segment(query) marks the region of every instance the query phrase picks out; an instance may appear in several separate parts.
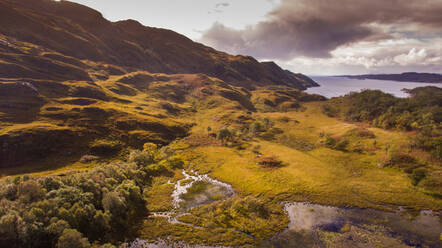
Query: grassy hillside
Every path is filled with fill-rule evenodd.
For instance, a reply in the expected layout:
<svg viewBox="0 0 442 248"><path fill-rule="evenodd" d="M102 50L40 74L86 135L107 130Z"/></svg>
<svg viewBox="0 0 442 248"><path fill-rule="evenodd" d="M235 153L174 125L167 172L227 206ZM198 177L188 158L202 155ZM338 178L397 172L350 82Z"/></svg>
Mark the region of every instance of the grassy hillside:
<svg viewBox="0 0 442 248"><path fill-rule="evenodd" d="M121 73L121 69L111 68L101 64L118 65L128 71L143 70L156 73L202 73L219 78L229 83L250 87L257 85L285 85L301 89L317 85L314 81L303 75L290 72L282 69L273 62L260 63L252 57L244 56L233 56L192 41L186 37L170 30L147 27L133 20L111 22L107 20L98 12L85 6L67 1L39 0L1 0L0 5L0 37L0 77L78 80L89 80L89 72L97 67L84 61L97 62L101 70Z"/></svg>
<svg viewBox="0 0 442 248"><path fill-rule="evenodd" d="M367 91L329 100L321 96L308 94L299 90L316 84L308 77L283 70L271 61L261 63L250 57L232 56L201 45L171 31L145 27L134 21L109 22L94 10L66 1L34 0L2 0L0 6L0 31L0 247L113 247L138 238L154 241L160 238L197 244L255 247L285 229L289 220L282 204L287 201L303 201L327 205L360 207L394 211L400 207L412 212L424 209L442 211L442 173L440 157L441 94L439 88L428 87L411 90L412 98L401 99L376 91ZM207 181L196 182L183 197L210 202L187 210L186 214L179 214L187 205L176 207L172 194L176 183L191 183L182 171L193 175L206 174L233 187L234 195L223 196L221 186L215 187ZM357 237L385 237L393 243L402 244L402 240L384 230L362 230ZM320 238L333 246L336 232L324 232ZM176 210L169 218L154 213Z"/></svg>
<svg viewBox="0 0 442 248"><path fill-rule="evenodd" d="M132 113L131 107L146 101L143 110L149 106L149 114L164 115L164 121L180 123L190 123L187 136L162 147L156 161L143 164L129 156L131 150L142 147L130 146L119 139L116 145L102 137L89 145L82 155L93 155L99 158L83 159L61 165L55 168L24 175L19 169L3 169L2 173L12 175L3 178L2 183L18 189L30 179L38 182L52 178L59 180L96 174L98 169L110 167L126 173L127 167L146 171L127 174L127 180L133 180L140 189L146 212L137 212L134 220L143 220L137 224L129 219L125 225L137 225L137 228L128 230L125 237L139 237L148 239L167 238L189 242L228 245L258 244L286 227L287 219L280 203L284 201L306 201L330 205L367 207L381 209L389 211L401 206L411 209L441 209L440 185L427 186L426 180L440 181L440 164L424 151L410 148L410 139L414 133L375 128L362 123L349 123L323 114L323 106L331 102L317 101L305 102L311 100L320 100L320 96L310 96L298 91L283 91L277 88L250 91L229 86L222 81L201 75L156 75L142 72L120 76L98 83L104 90L130 83L132 103L118 105L127 113ZM236 196L226 201L219 201L194 209L179 219L186 224L170 224L166 218L150 218L148 212L171 210L172 187L167 182L179 180L181 168L209 174L213 177L232 185L236 192ZM435 172L417 184L402 168L383 165L393 151L406 151L428 170ZM75 220L54 215L68 222L69 226L81 232L92 241L97 239L87 226L79 226ZM281 109L275 104L263 105L263 102L275 102L279 97L290 103L297 102L296 108ZM112 155L91 153L98 147L105 147L104 152L115 146L126 152L113 152ZM147 86L139 83L138 78L161 77L161 83L152 82ZM7 198L21 202L22 193L18 191ZM118 244L122 237L115 236L101 240ZM182 167L173 167L170 158L179 158ZM32 200L29 207L42 205L38 200ZM142 180L131 177L138 174L149 176ZM70 205L65 207L69 213L79 206ZM100 204L94 204L95 211L105 208ZM111 230L118 230L118 225L111 222ZM106 174L106 182L111 182L112 174ZM110 190L119 188L115 185L104 186ZM51 225L49 216L42 222ZM6 130L12 130L21 126L13 125ZM82 192L87 193L90 189L82 187ZM19 210L24 214L32 208ZM117 109L112 102L105 104ZM11 194L9 189L1 194ZM334 138L338 143L329 142ZM118 218L113 214L109 218Z"/></svg>

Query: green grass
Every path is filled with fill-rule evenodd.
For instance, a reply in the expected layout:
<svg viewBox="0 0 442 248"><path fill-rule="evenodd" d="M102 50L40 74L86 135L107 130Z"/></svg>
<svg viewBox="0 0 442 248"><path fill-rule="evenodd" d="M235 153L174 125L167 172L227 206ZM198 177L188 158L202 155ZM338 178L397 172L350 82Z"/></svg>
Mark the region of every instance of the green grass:
<svg viewBox="0 0 442 248"><path fill-rule="evenodd" d="M31 174L38 177L74 173L127 157L130 148L141 148L144 142L154 142L162 144L175 140L168 146L186 161L185 169L195 169L233 186L237 195L230 200L219 194L208 195L211 200L221 200L193 209L190 214L179 217L181 221L194 225L171 224L164 218L146 218L140 231L140 237L149 239L166 238L194 243L237 246L255 244L284 229L288 221L283 211L281 201L309 201L326 205L367 207L390 210L396 206L418 209L442 209L442 201L420 186L414 186L408 175L399 169L380 167L391 153L408 149L409 133L372 128L365 124L350 123L326 116L322 111L323 102L302 103L301 107L289 108L282 102L273 107L264 106L266 99L278 103L283 93L273 94L267 90L250 91L250 100L245 90L223 84L220 80L192 75L176 75L172 76L136 72L123 76L110 76L108 80L98 81L93 85L85 82L62 82L70 91L80 87L87 89L83 94L95 94L97 89L102 98L84 102L84 96L52 96L48 88L40 88L46 95L46 103L41 107L39 118L27 123L0 122L0 135L21 135L26 132L44 132L69 130L82 134L82 146L72 146L73 153L50 154L43 160L29 162L26 166L0 169L0 176ZM149 212L169 211L173 208L170 195L175 187L167 182L175 182L183 177L180 170L175 170L173 176L154 177L151 183L145 187L143 197L148 203L147 208ZM227 127L235 135L255 121L262 121L268 118L274 131L280 129L283 133L261 134L227 142L226 147L209 135ZM96 145L122 149L111 156L101 156L99 160L86 163L78 162L82 155L90 154ZM196 182L182 198L189 200L209 190L211 186L204 182ZM326 137L348 140L348 145L341 151L325 147ZM272 157L282 161L283 166L276 168L265 168L258 164L261 157ZM426 153L418 153L418 161L436 169L440 165L431 162ZM257 113L247 110L248 101L259 103ZM440 174L434 173L430 176L436 185ZM187 128L191 137L184 139L174 139L184 135ZM285 101L291 104L300 100L293 97ZM368 130L369 136L360 136L360 130ZM136 81L150 77L154 78L152 82ZM262 208L266 209L267 215L257 214ZM120 82L123 77L130 77L130 82ZM218 95L222 90L230 99ZM192 89L185 91L182 85Z"/></svg>
<svg viewBox="0 0 442 248"><path fill-rule="evenodd" d="M144 198L148 203L147 208L149 212L160 212L169 211L173 208L171 195L174 189L174 185L167 183L170 178L160 177L155 177L151 185L145 193Z"/></svg>
<svg viewBox="0 0 442 248"><path fill-rule="evenodd" d="M325 116L321 111L321 103L316 102L307 104L305 112L271 113L257 113L256 117L268 117L287 133L318 145L319 148L307 152L303 152L275 142L264 141L257 139L251 143L253 147L259 145L262 156L274 156L288 165L274 169L262 168L257 165L257 156L250 150L238 151L227 147L211 146L196 147L191 151L200 157L193 163L201 172L209 172L218 179L231 184L243 194L265 195L279 198L306 201L313 201L318 203L336 205L348 205L364 207L387 208L392 205L416 208L424 208L441 209L442 201L425 194L411 184L409 177L399 170L388 168L379 168L378 163L385 154L385 146L400 148L408 141L405 133L388 131L375 128L368 129L376 135L376 149L370 152L358 153L337 151L320 146L320 133L328 133L334 135L343 135L350 130L357 128L356 124L347 123ZM299 122L282 123L277 121L283 117L288 117ZM373 139L359 139L368 146L372 146ZM197 126L192 130L198 130Z"/></svg>

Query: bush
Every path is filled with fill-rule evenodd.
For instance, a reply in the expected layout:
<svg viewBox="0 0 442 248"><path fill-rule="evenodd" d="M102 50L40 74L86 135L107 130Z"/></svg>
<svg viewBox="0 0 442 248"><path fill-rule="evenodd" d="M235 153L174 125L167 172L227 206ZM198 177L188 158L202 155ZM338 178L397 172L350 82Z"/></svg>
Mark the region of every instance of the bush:
<svg viewBox="0 0 442 248"><path fill-rule="evenodd" d="M176 156L175 156L168 159L164 161L165 167L167 167L169 169L178 169L183 168L184 164L184 162L180 157Z"/></svg>
<svg viewBox="0 0 442 248"><path fill-rule="evenodd" d="M339 109L336 108L329 104L323 104L322 108L322 112L326 115L330 117L337 117L339 112Z"/></svg>
<svg viewBox="0 0 442 248"><path fill-rule="evenodd" d="M140 166L146 166L154 162L154 158L150 152L142 151L138 150L135 150L130 153L128 161L131 162L133 162Z"/></svg>
<svg viewBox="0 0 442 248"><path fill-rule="evenodd" d="M279 160L274 157L264 157L260 159L258 163L263 166L266 167L281 167L283 165L282 161Z"/></svg>
<svg viewBox="0 0 442 248"><path fill-rule="evenodd" d="M365 128L355 128L348 131L343 135L346 136L350 136L348 137L354 136L362 138L366 138L371 139L376 137L374 133L371 131Z"/></svg>
<svg viewBox="0 0 442 248"><path fill-rule="evenodd" d="M283 130L279 128L271 128L266 131L260 134L260 137L264 139L269 141L275 139L275 136L283 133Z"/></svg>
<svg viewBox="0 0 442 248"><path fill-rule="evenodd" d="M119 141L111 140L99 139L101 140L95 140L90 146L90 150L92 154L102 156L108 156L113 155L121 150L122 145Z"/></svg>
<svg viewBox="0 0 442 248"><path fill-rule="evenodd" d="M426 170L422 168L418 168L418 169L413 170L412 174L410 176L413 185L416 186L418 185L420 181L426 177Z"/></svg>
<svg viewBox="0 0 442 248"><path fill-rule="evenodd" d="M254 135L258 134L258 133L263 131L263 126L260 121L256 121L254 122L250 125L249 130L252 135Z"/></svg>
<svg viewBox="0 0 442 248"><path fill-rule="evenodd" d="M21 199L23 201L28 203L33 202L39 200L44 196L45 192L41 186L40 184L35 181L31 180L30 180L23 182L19 185L18 190L18 195Z"/></svg>
<svg viewBox="0 0 442 248"><path fill-rule="evenodd" d="M325 146L331 149L343 151L346 151L347 145L348 147L349 142L347 139L343 138L335 138L328 135L327 134L324 144Z"/></svg>
<svg viewBox="0 0 442 248"><path fill-rule="evenodd" d="M74 229L65 229L63 233L60 237L57 243L57 248L90 248L90 244L87 239L88 238L84 238L81 233Z"/></svg>
<svg viewBox="0 0 442 248"><path fill-rule="evenodd" d="M225 141L231 138L232 137L232 133L226 128L222 128L224 129L220 129L217 135L217 138L220 140Z"/></svg>
<svg viewBox="0 0 442 248"><path fill-rule="evenodd" d="M316 148L315 147L315 146L307 141L300 139L294 135L290 134L288 135L282 135L278 137L278 142L284 145L295 149L301 151L311 151Z"/></svg>

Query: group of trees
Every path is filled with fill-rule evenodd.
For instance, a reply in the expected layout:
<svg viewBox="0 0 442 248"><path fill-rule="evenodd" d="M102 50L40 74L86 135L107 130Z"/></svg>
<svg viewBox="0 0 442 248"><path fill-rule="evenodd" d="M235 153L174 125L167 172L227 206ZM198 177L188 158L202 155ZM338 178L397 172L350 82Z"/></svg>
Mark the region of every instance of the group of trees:
<svg viewBox="0 0 442 248"><path fill-rule="evenodd" d="M256 137L259 137L268 140L274 139L277 134L284 133L281 129L274 127L274 124L267 117L262 119L256 120L252 122L247 126L243 126L242 128L238 130L225 128L220 129L216 135L217 139L221 140L224 144L229 141L241 139L246 140ZM208 127L208 131L210 132L212 128Z"/></svg>
<svg viewBox="0 0 442 248"><path fill-rule="evenodd" d="M418 131L419 134L414 142L415 146L431 152L434 157L441 159L442 157L442 89L437 87L426 86L406 91L410 94L410 98L398 98L378 90L365 90L358 93L352 93L340 98L335 98L331 100L323 106L323 111L330 116L337 116L341 113L343 118L350 121L369 122L374 126L386 129L397 129L407 131Z"/></svg>
<svg viewBox="0 0 442 248"><path fill-rule="evenodd" d="M21 176L4 178L0 183L0 247L70 247L74 248L91 247L111 247L136 233L138 222L147 214L144 190L149 184L153 175L163 173L183 165L182 161L168 152L160 151L154 144L145 145L144 151L135 151L131 153L129 161L99 166L89 171L75 172L59 176L37 177Z"/></svg>

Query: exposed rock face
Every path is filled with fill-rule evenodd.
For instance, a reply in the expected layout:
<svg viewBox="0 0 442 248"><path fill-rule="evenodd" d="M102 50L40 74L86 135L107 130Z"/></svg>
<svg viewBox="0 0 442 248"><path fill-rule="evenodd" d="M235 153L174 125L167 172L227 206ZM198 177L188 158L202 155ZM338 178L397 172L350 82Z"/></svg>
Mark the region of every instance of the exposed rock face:
<svg viewBox="0 0 442 248"><path fill-rule="evenodd" d="M52 0L3 0L0 4L0 32L4 37L0 41L0 57L5 63L0 63L0 77L17 77L44 78L72 80L90 80L89 76L86 72L87 66L83 64L81 60L87 60L120 66L130 71L135 70L144 70L157 73L202 73L219 78L229 83L249 87L257 85L284 85L302 89L316 85L316 83L307 77L284 70L272 62L261 63L251 57L245 56L233 56L192 41L184 36L169 30L149 27L144 26L133 20L111 22L105 19L99 12L78 4L66 1L57 2ZM39 46L31 53L22 52L11 40L23 42L28 42Z"/></svg>

